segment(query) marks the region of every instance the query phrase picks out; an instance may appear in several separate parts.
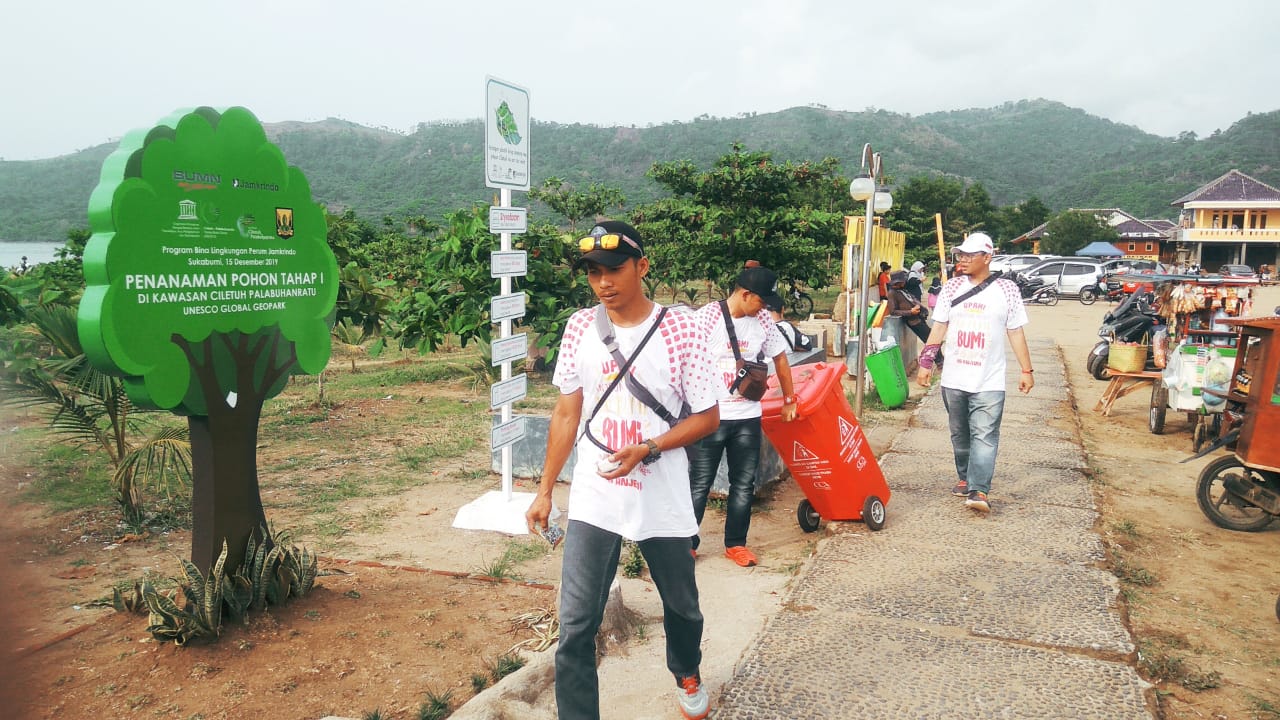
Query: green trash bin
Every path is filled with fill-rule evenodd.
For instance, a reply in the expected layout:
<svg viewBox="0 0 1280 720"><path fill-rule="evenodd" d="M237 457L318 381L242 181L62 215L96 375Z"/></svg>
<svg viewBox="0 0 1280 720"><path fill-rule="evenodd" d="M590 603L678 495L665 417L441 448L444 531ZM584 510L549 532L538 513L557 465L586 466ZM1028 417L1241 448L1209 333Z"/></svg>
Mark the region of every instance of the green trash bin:
<svg viewBox="0 0 1280 720"><path fill-rule="evenodd" d="M867 355L865 361L866 368L872 379L881 402L888 408L897 408L904 404L909 393L908 383L900 347L896 344L888 348Z"/></svg>

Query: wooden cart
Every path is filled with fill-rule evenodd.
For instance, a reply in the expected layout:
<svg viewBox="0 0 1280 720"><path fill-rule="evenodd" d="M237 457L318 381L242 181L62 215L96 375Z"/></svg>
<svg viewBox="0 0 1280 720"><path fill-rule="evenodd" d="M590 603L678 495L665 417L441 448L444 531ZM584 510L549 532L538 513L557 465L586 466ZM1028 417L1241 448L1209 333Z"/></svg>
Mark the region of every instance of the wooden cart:
<svg viewBox="0 0 1280 720"><path fill-rule="evenodd" d="M1235 450L1233 454L1217 458L1202 471L1197 488L1197 498L1203 512L1217 525L1233 530L1254 531L1262 529L1280 514L1280 443L1276 440L1280 431L1280 317L1233 320L1228 322L1240 330L1240 343L1226 399L1228 408L1224 415L1232 420L1219 443Z"/></svg>

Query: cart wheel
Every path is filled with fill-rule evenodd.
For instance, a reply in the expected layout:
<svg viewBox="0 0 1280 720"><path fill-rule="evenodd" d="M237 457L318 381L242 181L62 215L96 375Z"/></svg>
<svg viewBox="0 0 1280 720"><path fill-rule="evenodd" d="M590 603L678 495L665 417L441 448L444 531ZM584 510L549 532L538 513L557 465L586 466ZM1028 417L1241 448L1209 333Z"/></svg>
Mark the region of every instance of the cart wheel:
<svg viewBox="0 0 1280 720"><path fill-rule="evenodd" d="M1207 444L1208 434L1208 421L1204 419L1200 419L1195 425L1193 431L1193 454L1199 453L1202 448Z"/></svg>
<svg viewBox="0 0 1280 720"><path fill-rule="evenodd" d="M875 495L868 497L864 502L862 510L862 518L866 526L873 531L877 531L883 528L886 520L886 510L883 501Z"/></svg>
<svg viewBox="0 0 1280 720"><path fill-rule="evenodd" d="M1266 527L1275 517L1263 509L1229 492L1223 484L1224 477L1233 477L1247 483L1265 484L1267 479L1261 472L1244 466L1236 456L1230 455L1219 458L1205 467L1200 474L1196 490L1197 501L1203 513L1216 525L1230 530L1256 532Z"/></svg>
<svg viewBox="0 0 1280 720"><path fill-rule="evenodd" d="M1149 416L1149 429L1152 434L1162 434L1164 429L1168 400L1168 389L1159 378L1153 382L1153 388Z"/></svg>
<svg viewBox="0 0 1280 720"><path fill-rule="evenodd" d="M820 525L820 516L813 507L808 499L803 499L799 504L797 510L797 520L800 527L805 533L812 533L819 529Z"/></svg>

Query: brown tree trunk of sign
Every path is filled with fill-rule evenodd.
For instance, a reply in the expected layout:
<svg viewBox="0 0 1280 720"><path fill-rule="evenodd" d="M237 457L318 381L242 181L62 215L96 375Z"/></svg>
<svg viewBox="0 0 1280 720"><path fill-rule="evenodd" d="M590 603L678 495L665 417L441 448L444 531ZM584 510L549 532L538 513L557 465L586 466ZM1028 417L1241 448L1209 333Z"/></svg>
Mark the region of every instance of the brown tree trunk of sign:
<svg viewBox="0 0 1280 720"><path fill-rule="evenodd" d="M191 561L205 573L215 565L225 539L228 547L226 573L240 567L250 536L257 533L259 542L271 540L262 536L266 523L259 487L256 457L258 429L263 403L274 384L281 380L296 361L294 346L279 334L254 338L238 333L232 336L212 335L194 347L176 335L174 341L186 352L205 398L208 416L189 416L193 482L192 510L193 520ZM235 399L229 403L218 381L212 361L213 342L221 342L235 359ZM265 368L259 375L254 371L265 352Z"/></svg>
<svg viewBox="0 0 1280 720"><path fill-rule="evenodd" d="M193 488L192 505L193 521L191 561L205 573L215 564L225 539L228 546L227 573L240 566L250 535L265 528L266 520L260 497L256 461L258 413L243 413L232 411L203 416L190 416L188 420L192 453Z"/></svg>

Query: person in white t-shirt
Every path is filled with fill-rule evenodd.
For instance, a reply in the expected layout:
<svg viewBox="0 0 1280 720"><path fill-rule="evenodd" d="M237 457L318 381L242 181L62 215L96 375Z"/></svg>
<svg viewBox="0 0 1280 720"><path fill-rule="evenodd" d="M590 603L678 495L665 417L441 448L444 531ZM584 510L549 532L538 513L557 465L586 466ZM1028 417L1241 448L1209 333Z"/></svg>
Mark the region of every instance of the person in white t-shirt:
<svg viewBox="0 0 1280 720"><path fill-rule="evenodd" d="M1029 322L1017 284L1007 279L993 279L989 268L994 244L985 233L972 233L954 251L957 275L944 285L933 312L934 325L919 358L918 385L929 387L941 342L946 341L946 357L940 380L942 398L947 412L958 480L951 492L966 499L966 506L983 513L988 511L1006 389L1006 338L1020 366L1019 390L1027 394L1034 386L1033 369L1023 327Z"/></svg>
<svg viewBox="0 0 1280 720"><path fill-rule="evenodd" d="M560 633L555 662L555 690L559 718L599 718L599 692L595 641L624 538L638 543L663 603L667 666L676 679L678 703L685 718L704 718L710 705L699 675L703 618L699 606L690 538L698 532L689 491L689 466L684 447L713 431L719 422L717 395L703 328L690 310L681 307L663 308L646 297L642 280L651 269L639 232L626 222L602 221L578 244L582 254L574 266L586 265L588 282L601 304L575 312L567 323L552 381L561 391L552 414L544 468L536 496L525 516L531 533L548 527L554 483L576 445L577 454L570 491L560 593ZM653 407L632 391L637 386L652 396ZM620 362L601 337L614 337ZM637 384L619 379L620 370L630 362L627 373ZM598 313L605 313L609 322L597 324Z"/></svg>
<svg viewBox="0 0 1280 720"><path fill-rule="evenodd" d="M734 290L726 300L705 305L696 313L708 334L708 350L715 367L720 391L718 428L691 448L690 486L696 520L700 526L722 457L727 458L729 491L726 504L725 555L740 566L749 567L757 564L758 558L746 547L762 437L760 402L747 399L734 389L737 373L737 358L760 362L772 357L784 401L781 418L785 423L794 420L797 411L786 344L766 309L768 303L781 301L776 292L776 275L766 267L754 266L743 269L738 275ZM739 351L736 355L730 339L727 321L731 322ZM699 537L693 537L693 548L699 547Z"/></svg>
<svg viewBox="0 0 1280 720"><path fill-rule="evenodd" d="M784 318L783 311L783 298L775 295L766 305L770 318L774 321L775 325L792 352L813 350L813 344L811 338L805 334Z"/></svg>

